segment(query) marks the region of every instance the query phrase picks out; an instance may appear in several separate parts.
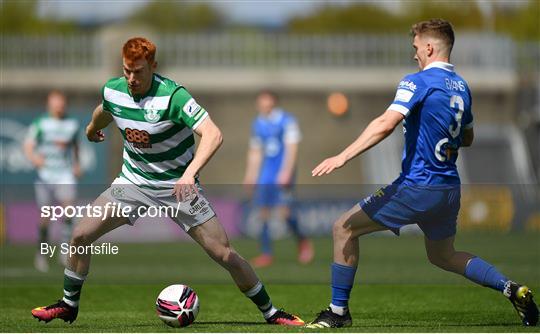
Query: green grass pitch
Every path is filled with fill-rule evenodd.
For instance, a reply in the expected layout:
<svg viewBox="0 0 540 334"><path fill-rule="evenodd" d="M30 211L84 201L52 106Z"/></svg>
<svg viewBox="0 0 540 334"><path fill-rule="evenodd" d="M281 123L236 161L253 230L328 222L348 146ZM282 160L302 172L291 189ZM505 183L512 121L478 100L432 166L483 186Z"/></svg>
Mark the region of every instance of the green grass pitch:
<svg viewBox="0 0 540 334"><path fill-rule="evenodd" d="M31 317L31 308L53 302L61 296L62 269L53 258L50 273L40 274L31 267L35 246L15 246L5 245L1 246L0 328L1 332L314 332L314 330L266 325L253 304L236 290L226 272L211 261L196 244L183 242L160 244L120 244L120 254L113 256L94 256L89 278L83 289L80 312L77 321L70 325L58 320L45 324ZM425 258L422 236L387 237L371 236L361 238L361 264L358 271L350 305L353 319L353 327L332 331L378 332L540 332L540 327L530 328L522 327L513 307L505 298L490 289L478 287L457 275L444 272L430 265ZM311 320L329 301L329 266L331 262L331 240L320 239L316 241L317 257L311 265L301 266L295 262L295 245L292 239L276 242L277 258L275 265L258 271L275 304L299 315L305 320ZM534 290L540 292L540 234L513 234L504 236L489 234L459 235L455 247L475 253L491 262L513 279L529 284ZM161 322L155 314L154 303L159 291L167 285L176 283L188 284L193 287L200 297L201 307L198 318L192 326L181 329L170 328ZM255 241L235 240L232 244L247 258L257 254Z"/></svg>

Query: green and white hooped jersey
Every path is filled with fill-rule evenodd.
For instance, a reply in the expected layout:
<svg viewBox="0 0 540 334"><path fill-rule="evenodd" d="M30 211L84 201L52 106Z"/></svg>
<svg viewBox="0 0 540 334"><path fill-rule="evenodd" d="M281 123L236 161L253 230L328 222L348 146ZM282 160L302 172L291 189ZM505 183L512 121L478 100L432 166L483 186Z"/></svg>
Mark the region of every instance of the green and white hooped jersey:
<svg viewBox="0 0 540 334"><path fill-rule="evenodd" d="M26 139L35 143L35 148L36 152L44 157L44 166L37 171L38 175L38 181L50 184L74 184L76 181L73 172L72 164L73 156L73 145L78 141L79 125L77 120L70 118L57 119L48 115L37 119L30 126Z"/></svg>
<svg viewBox="0 0 540 334"><path fill-rule="evenodd" d="M192 129L197 128L208 115L205 109L199 106L184 87L167 78L154 74L152 85L148 93L142 97L132 96L128 89L127 81L124 77L114 78L108 81L103 88L103 109L112 115L124 138L123 164L120 176L137 185L144 187L157 189L170 188L174 187L174 183L181 177L194 156L195 142Z"/></svg>

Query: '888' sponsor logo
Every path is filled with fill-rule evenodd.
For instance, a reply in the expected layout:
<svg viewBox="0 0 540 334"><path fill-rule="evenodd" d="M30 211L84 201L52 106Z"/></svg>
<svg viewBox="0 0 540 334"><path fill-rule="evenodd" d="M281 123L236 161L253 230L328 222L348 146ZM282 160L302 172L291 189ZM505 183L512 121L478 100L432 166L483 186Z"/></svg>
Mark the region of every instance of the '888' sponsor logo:
<svg viewBox="0 0 540 334"><path fill-rule="evenodd" d="M150 135L147 131L135 129L127 128L124 131L125 135L125 139L130 143L132 143L134 147L139 148L148 148L152 147L152 145L150 141Z"/></svg>

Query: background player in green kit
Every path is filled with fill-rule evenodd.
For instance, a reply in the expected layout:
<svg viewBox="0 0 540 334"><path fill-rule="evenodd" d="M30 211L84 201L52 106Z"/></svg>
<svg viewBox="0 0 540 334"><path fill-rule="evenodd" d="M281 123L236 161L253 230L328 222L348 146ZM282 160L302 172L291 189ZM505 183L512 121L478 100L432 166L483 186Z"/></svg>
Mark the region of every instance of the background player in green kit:
<svg viewBox="0 0 540 334"><path fill-rule="evenodd" d="M62 92L55 90L49 93L47 99L47 114L35 120L30 127L23 147L25 155L36 169L38 175L35 185L36 201L39 207L54 205L68 206L73 205L76 195L76 181L81 173L79 161L78 144L79 122L66 116L66 97ZM49 242L48 237L49 218L41 217L39 225L39 244ZM44 272L49 270L48 256L42 254L38 251L35 256L34 265L37 270ZM64 218L63 242L69 242L72 229L72 222L70 218ZM65 265L67 260L66 256L61 255L60 260Z"/></svg>
<svg viewBox="0 0 540 334"><path fill-rule="evenodd" d="M102 130L114 121L124 137L123 167L120 173L111 186L93 204L102 206L111 201L132 207L134 213L150 206L180 206L179 215L171 218L191 236L208 254L215 261L228 271L240 290L255 303L268 323L286 325L304 325L303 321L297 317L274 307L264 287L249 264L230 245L226 234L198 183L198 173L210 159L222 143L222 137L219 128L213 123L206 110L199 105L184 88L173 81L154 73L157 65L155 58L156 47L148 39L137 37L127 41L122 48L124 77L110 79L103 88L103 102L94 111L92 120L85 130L89 141L100 142L106 139ZM64 298L57 303L32 310L33 316L47 322L57 318L72 322L76 319L82 286L89 270L90 254L72 256L64 276ZM112 217L108 214L106 219L86 217L75 228L71 242L73 246L87 246L106 233L125 224L133 224L138 217ZM193 132L201 137L196 152Z"/></svg>

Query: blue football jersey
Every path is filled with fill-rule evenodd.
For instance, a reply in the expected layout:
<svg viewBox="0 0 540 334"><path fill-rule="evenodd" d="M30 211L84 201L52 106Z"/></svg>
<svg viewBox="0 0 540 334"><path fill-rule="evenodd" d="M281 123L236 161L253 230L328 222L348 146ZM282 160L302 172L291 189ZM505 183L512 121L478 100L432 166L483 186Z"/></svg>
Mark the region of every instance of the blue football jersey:
<svg viewBox="0 0 540 334"><path fill-rule="evenodd" d="M470 91L464 79L454 72L453 65L442 62L434 62L417 73L405 76L398 86L394 100L388 109L402 113L405 117L403 127L405 138L405 145L402 160L402 172L399 180L407 183L428 185L459 184L460 180L456 165L457 151L461 145L463 130L473 126L473 116L471 110L472 101Z"/></svg>
<svg viewBox="0 0 540 334"><path fill-rule="evenodd" d="M281 109L275 108L269 115L265 116L260 115L252 122L252 133L250 146L256 148L261 148L263 153L263 161L262 161L257 182L259 184L275 184L283 162L286 143L298 143L302 137L295 117L291 114Z"/></svg>

